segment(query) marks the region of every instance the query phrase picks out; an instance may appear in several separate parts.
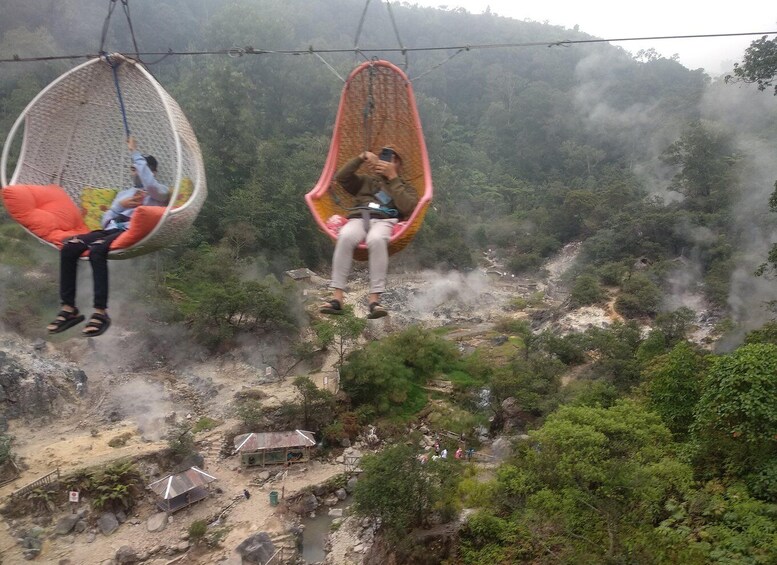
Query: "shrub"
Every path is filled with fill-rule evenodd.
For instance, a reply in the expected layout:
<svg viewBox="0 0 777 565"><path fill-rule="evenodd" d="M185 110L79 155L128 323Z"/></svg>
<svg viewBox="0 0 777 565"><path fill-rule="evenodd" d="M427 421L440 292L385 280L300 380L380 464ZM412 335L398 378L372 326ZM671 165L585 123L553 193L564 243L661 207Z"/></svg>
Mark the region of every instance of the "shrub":
<svg viewBox="0 0 777 565"><path fill-rule="evenodd" d="M570 297L572 307L578 307L590 305L602 302L606 296L603 290L600 286L595 276L588 274L578 276L572 286Z"/></svg>
<svg viewBox="0 0 777 565"><path fill-rule="evenodd" d="M623 283L621 292L615 303L615 308L619 313L628 318L634 318L642 316L652 316L656 314L661 300L661 292L657 285L651 281L648 277L640 273L636 273L629 279Z"/></svg>

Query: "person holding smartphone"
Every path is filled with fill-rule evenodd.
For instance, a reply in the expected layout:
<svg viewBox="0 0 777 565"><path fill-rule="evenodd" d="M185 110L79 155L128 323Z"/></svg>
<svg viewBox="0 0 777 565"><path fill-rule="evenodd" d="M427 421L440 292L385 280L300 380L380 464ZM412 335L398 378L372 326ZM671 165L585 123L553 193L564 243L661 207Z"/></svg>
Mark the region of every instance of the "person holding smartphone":
<svg viewBox="0 0 777 565"><path fill-rule="evenodd" d="M335 248L332 263L332 280L333 296L318 309L323 314L342 314L346 282L351 270L354 249L364 240L367 246L370 279L368 319L374 319L386 316L388 312L380 303L380 296L385 290L388 267L388 245L394 225L410 216L418 203L417 191L401 178L401 157L393 146L385 146L379 156L369 151L364 152L345 163L335 176L335 180L347 191L354 196L356 206L348 216L348 221L340 231ZM366 174L357 173L363 167Z"/></svg>
<svg viewBox="0 0 777 565"><path fill-rule="evenodd" d="M56 318L46 327L50 334L60 333L82 322L85 318L75 306L78 261L85 250L89 250L89 259L93 273L94 295L94 312L82 332L85 337L95 337L103 334L111 323L107 312L108 296L108 276L107 257L111 242L128 229L133 214L140 205L165 206L169 197L169 188L156 180L157 161L152 155L142 155L137 149L137 141L129 136L127 143L132 159L130 170L133 187L120 191L101 219L102 229L74 236L64 241L60 253L60 291L61 309Z"/></svg>

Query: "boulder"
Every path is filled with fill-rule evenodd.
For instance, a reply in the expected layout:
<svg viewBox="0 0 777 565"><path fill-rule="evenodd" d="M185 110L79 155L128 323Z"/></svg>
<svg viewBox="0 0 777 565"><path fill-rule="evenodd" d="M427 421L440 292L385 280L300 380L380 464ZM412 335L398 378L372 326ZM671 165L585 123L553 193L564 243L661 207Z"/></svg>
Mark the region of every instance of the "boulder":
<svg viewBox="0 0 777 565"><path fill-rule="evenodd" d="M268 532L259 532L246 539L236 548L236 552L242 557L244 563L263 565L275 554L275 548Z"/></svg>
<svg viewBox="0 0 777 565"><path fill-rule="evenodd" d="M116 517L113 513L109 512L105 512L99 517L97 521L97 525L101 532L105 535L109 535L115 531L119 527L119 523Z"/></svg>
<svg viewBox="0 0 777 565"><path fill-rule="evenodd" d="M358 480L356 476L349 478L346 484L345 490L349 493L353 493L355 489Z"/></svg>
<svg viewBox="0 0 777 565"><path fill-rule="evenodd" d="M150 516L147 522L147 530L150 532L159 532L164 530L167 525L168 521L168 517L167 513L163 512L159 512L154 514Z"/></svg>
<svg viewBox="0 0 777 565"><path fill-rule="evenodd" d="M76 514L71 514L66 516L65 516L59 520L56 527L54 531L55 534L60 536L68 534L73 530L76 524L79 520L79 516Z"/></svg>
<svg viewBox="0 0 777 565"><path fill-rule="evenodd" d="M133 564L138 563L139 559L136 551L130 546L124 545L119 548L116 553L114 559L118 565L129 565Z"/></svg>
<svg viewBox="0 0 777 565"><path fill-rule="evenodd" d="M340 488L335 491L335 496L341 501L346 499L348 494L345 488Z"/></svg>

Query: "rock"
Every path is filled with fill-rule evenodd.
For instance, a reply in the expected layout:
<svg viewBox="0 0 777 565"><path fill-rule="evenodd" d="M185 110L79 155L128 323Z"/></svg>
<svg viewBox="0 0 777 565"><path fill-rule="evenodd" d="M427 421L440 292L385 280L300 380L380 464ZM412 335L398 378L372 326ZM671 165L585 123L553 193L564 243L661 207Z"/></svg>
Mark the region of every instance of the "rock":
<svg viewBox="0 0 777 565"><path fill-rule="evenodd" d="M360 543L353 547L353 551L356 553L362 553L364 550L364 545Z"/></svg>
<svg viewBox="0 0 777 565"><path fill-rule="evenodd" d="M119 527L119 523L114 514L110 512L105 512L99 517L97 521L97 525L101 532L105 535L109 535L115 531Z"/></svg>
<svg viewBox="0 0 777 565"><path fill-rule="evenodd" d="M59 560L58 565L73 565L71 560L66 558Z"/></svg>
<svg viewBox="0 0 777 565"><path fill-rule="evenodd" d="M340 488L335 491L335 496L341 501L346 499L348 494L345 488Z"/></svg>
<svg viewBox="0 0 777 565"><path fill-rule="evenodd" d="M348 493L353 493L354 490L358 481L357 477L352 477L348 479L348 480L345 488Z"/></svg>
<svg viewBox="0 0 777 565"><path fill-rule="evenodd" d="M164 530L168 523L168 517L167 513L163 512L158 512L149 517L147 524L147 530L150 532L159 532Z"/></svg>
<svg viewBox="0 0 777 565"><path fill-rule="evenodd" d="M59 520L56 527L54 531L55 534L60 536L68 534L72 531L76 524L79 520L79 516L76 514L71 514L66 516L65 516Z"/></svg>
<svg viewBox="0 0 777 565"><path fill-rule="evenodd" d="M127 517L125 513L124 512L120 510L115 514L117 520L119 524L123 524L127 521Z"/></svg>
<svg viewBox="0 0 777 565"><path fill-rule="evenodd" d="M86 541L87 543L91 543L95 541L96 537L96 536L93 532L89 532L86 536Z"/></svg>
<svg viewBox="0 0 777 565"><path fill-rule="evenodd" d="M336 505L339 501L338 497L334 495L328 495L324 500L324 505L328 507L330 507Z"/></svg>
<svg viewBox="0 0 777 565"><path fill-rule="evenodd" d="M340 445L345 448L347 448L351 446L351 444L350 439L346 437L347 438L342 438L340 441Z"/></svg>
<svg viewBox="0 0 777 565"><path fill-rule="evenodd" d="M114 559L118 565L130 565L138 562L139 560L137 553L131 546L125 545L119 548L116 553Z"/></svg>
<svg viewBox="0 0 777 565"><path fill-rule="evenodd" d="M262 481L267 481L270 477L270 472L268 471L263 471L258 474L258 479Z"/></svg>
<svg viewBox="0 0 777 565"><path fill-rule="evenodd" d="M500 437L494 441L492 445L492 452L495 458L499 461L510 455L512 452L512 448L510 440L504 437Z"/></svg>
<svg viewBox="0 0 777 565"><path fill-rule="evenodd" d="M79 520L76 524L74 530L77 533L82 533L87 530L87 525L86 521L82 520Z"/></svg>
<svg viewBox="0 0 777 565"><path fill-rule="evenodd" d="M179 552L184 552L188 550L191 544L187 541L183 541L178 544L177 543L176 550Z"/></svg>
<svg viewBox="0 0 777 565"><path fill-rule="evenodd" d="M246 539L237 546L236 551L243 559L244 563L263 565L275 554L275 548L268 532L259 532Z"/></svg>
<svg viewBox="0 0 777 565"><path fill-rule="evenodd" d="M341 508L332 508L328 510L328 515L332 517L341 518L343 517L343 509Z"/></svg>
<svg viewBox="0 0 777 565"><path fill-rule="evenodd" d="M304 514L308 514L315 511L315 509L320 505L315 495L311 493L307 494L302 496L297 504L299 509L297 513Z"/></svg>

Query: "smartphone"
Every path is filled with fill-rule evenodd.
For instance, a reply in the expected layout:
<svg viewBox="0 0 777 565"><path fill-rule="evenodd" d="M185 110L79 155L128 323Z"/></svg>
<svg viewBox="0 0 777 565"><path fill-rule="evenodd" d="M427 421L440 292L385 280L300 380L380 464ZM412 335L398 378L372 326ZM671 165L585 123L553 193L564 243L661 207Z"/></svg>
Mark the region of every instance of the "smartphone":
<svg viewBox="0 0 777 565"><path fill-rule="evenodd" d="M391 162L394 154L393 150L389 148L383 148L380 153L379 158L381 161Z"/></svg>

